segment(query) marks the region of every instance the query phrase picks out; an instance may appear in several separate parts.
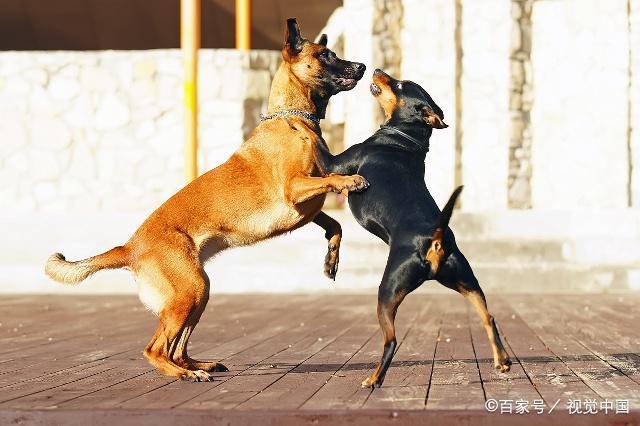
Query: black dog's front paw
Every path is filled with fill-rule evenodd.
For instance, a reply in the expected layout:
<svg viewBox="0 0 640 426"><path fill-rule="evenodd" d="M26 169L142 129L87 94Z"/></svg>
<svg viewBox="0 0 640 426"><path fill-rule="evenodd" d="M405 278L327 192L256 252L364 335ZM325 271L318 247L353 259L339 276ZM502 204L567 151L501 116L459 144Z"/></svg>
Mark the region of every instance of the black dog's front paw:
<svg viewBox="0 0 640 426"><path fill-rule="evenodd" d="M337 246L329 244L327 253L325 257L324 270L325 275L329 278L335 281L335 278L338 270L339 256L339 249Z"/></svg>

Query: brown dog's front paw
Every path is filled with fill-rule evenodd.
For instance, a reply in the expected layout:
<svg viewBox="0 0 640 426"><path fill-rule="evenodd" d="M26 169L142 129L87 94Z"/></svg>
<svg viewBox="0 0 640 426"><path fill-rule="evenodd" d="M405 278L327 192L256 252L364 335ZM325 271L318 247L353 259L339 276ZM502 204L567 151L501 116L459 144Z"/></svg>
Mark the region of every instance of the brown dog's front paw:
<svg viewBox="0 0 640 426"><path fill-rule="evenodd" d="M187 370L185 374L180 377L181 380L195 382L210 382L214 381L213 376L207 372L203 370Z"/></svg>
<svg viewBox="0 0 640 426"><path fill-rule="evenodd" d="M335 278L338 270L339 256L339 247L330 243L327 253L325 257L324 270L325 275L329 278L335 281Z"/></svg>
<svg viewBox="0 0 640 426"><path fill-rule="evenodd" d="M338 193L345 191L352 192L360 192L365 190L370 186L369 182L363 177L359 175L352 175L350 176L341 176L341 180L340 184L335 187L334 191Z"/></svg>

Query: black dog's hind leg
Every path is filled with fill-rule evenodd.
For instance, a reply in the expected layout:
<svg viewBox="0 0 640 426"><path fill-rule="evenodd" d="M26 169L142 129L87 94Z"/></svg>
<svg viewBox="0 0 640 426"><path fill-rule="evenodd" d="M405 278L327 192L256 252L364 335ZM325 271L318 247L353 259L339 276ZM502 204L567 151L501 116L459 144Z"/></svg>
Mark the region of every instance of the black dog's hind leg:
<svg viewBox="0 0 640 426"><path fill-rule="evenodd" d="M342 235L342 229L340 223L325 213L320 211L313 220L313 222L321 227L325 230L325 237L328 242L328 250L325 257L324 272L326 276L334 280L338 269L339 257L339 251Z"/></svg>
<svg viewBox="0 0 640 426"><path fill-rule="evenodd" d="M487 334L492 350L494 362L494 367L502 372L508 372L512 363L504 347L494 319L488 310L485 296L467 261L461 253L457 252L450 255L441 274L439 274L438 281L445 286L457 291L461 294L474 306L480 317L484 328Z"/></svg>
<svg viewBox="0 0 640 426"><path fill-rule="evenodd" d="M380 362L374 372L362 382L362 387L380 387L384 380L385 375L390 365L397 346L395 331L395 319L398 308L406 295L422 284L428 271L419 257L415 255L415 249L396 250L392 248L382 281L379 287L377 313L383 339L383 352Z"/></svg>

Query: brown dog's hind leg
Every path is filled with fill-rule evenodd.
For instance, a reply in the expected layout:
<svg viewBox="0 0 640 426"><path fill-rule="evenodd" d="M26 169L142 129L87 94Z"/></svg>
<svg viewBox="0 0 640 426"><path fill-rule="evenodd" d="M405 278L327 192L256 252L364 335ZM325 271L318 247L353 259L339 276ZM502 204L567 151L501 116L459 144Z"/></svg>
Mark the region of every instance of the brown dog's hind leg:
<svg viewBox="0 0 640 426"><path fill-rule="evenodd" d="M148 361L164 374L191 381L212 381L212 376L204 370L191 370L175 362L176 353L181 354L188 341L190 333L197 323L208 299L209 283L198 259L187 239L184 246L177 246L174 241L181 237L174 234L175 238L170 245L160 248L161 242L157 242L157 249L154 254L143 259L143 266L136 271L136 277L141 283L141 299L159 315L160 323L155 335L145 349L144 354ZM191 328L185 334L187 327Z"/></svg>
<svg viewBox="0 0 640 426"><path fill-rule="evenodd" d="M172 361L170 354L175 348L178 337L185 325L188 314L183 312L180 306L172 304L167 306L168 310L160 314L160 323L153 337L145 349L143 353L147 360L163 374L181 379L195 381L212 381L210 374L202 370L192 371L178 365Z"/></svg>
<svg viewBox="0 0 640 426"><path fill-rule="evenodd" d="M327 277L334 280L338 269L339 259L339 251L342 235L342 229L340 223L325 213L320 211L313 220L313 222L321 227L325 230L325 237L328 242L328 250L325 257L324 272Z"/></svg>
<svg viewBox="0 0 640 426"><path fill-rule="evenodd" d="M197 309L192 312L191 315L187 321L187 325L182 331L172 358L176 364L190 370L203 370L209 372L225 372L229 370L221 363L214 361L196 360L189 357L187 349L188 341L193 330L199 321L201 316L205 309L208 301L208 294L205 294L203 299ZM208 283L208 278L205 273L204 277Z"/></svg>

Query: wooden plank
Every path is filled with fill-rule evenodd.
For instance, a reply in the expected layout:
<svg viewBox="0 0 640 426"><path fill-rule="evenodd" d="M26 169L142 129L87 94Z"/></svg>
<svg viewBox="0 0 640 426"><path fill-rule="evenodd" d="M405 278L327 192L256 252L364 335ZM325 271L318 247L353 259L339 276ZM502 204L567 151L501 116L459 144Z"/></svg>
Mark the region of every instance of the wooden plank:
<svg viewBox="0 0 640 426"><path fill-rule="evenodd" d="M581 379L574 374L558 356L547 348L544 343L515 310L505 298L496 296L491 298L495 318L502 333L507 350L512 356L512 372L508 373L510 379L515 370L520 377L523 368L526 375L529 389L525 394L519 395L520 391L510 392L510 398L501 399L517 399L521 398L531 403L536 399L545 401L546 409L553 407L559 399L564 405L569 399L578 397L585 398L595 398L599 397ZM532 384L535 389L530 388Z"/></svg>
<svg viewBox="0 0 640 426"><path fill-rule="evenodd" d="M471 342L468 323L467 302L458 295L451 295L447 300L447 310L444 316L439 338L435 353L435 360L426 402L426 409L484 409L485 397L476 359Z"/></svg>
<svg viewBox="0 0 640 426"><path fill-rule="evenodd" d="M303 338L312 331L306 324L313 318L320 315L329 315L328 310L315 300L309 301L307 309L299 310L283 308L282 312L272 319L266 321L267 325L262 322L253 325L257 331L246 339L239 339L215 350L216 359L220 359L230 371L225 373L215 373L216 382L194 384L186 382L171 380L160 376L156 386L138 394L133 398L121 402L118 406L123 407L155 406L160 400L163 407L174 407L197 398L234 376L269 357L285 349L292 344ZM198 357L207 358L206 354L198 354Z"/></svg>
<svg viewBox="0 0 640 426"><path fill-rule="evenodd" d="M64 360L50 362L45 369L36 369L28 371L27 375L35 375L32 380L46 380L50 376L56 376L63 373L80 369L84 366L93 366L96 362L88 362L84 358L80 363L77 358L74 361ZM120 364L133 361L137 361L140 366L144 366L149 371L153 370L142 357L140 348L144 346L142 343L133 351L129 350L118 353L114 353L114 348L118 348L121 346L114 344L110 344L109 347L112 352L108 353L113 360L119 360ZM120 331L124 327L118 326L117 322L111 322L111 327ZM143 333L145 335L144 339L146 342L147 336L151 333L151 329L147 332ZM98 353L100 360L110 358ZM21 374L20 382L25 382L24 374ZM122 317L121 321L132 323L126 318ZM125 345L130 349L130 343ZM138 334L142 333L133 329ZM89 392L93 389L88 389L87 392ZM40 391L47 390L42 388ZM135 354L134 358L130 357Z"/></svg>
<svg viewBox="0 0 640 426"><path fill-rule="evenodd" d="M5 408L12 405L12 402L18 399L51 389L53 389L112 369L114 367L109 367L100 362L89 364L48 375L25 381L3 388L0 398L0 407Z"/></svg>
<svg viewBox="0 0 640 426"><path fill-rule="evenodd" d="M360 384L374 369L381 355L382 347L380 335L378 330L378 338L369 339L350 359L328 378L327 382L307 401L301 407L302 409L311 410L321 407L325 409L358 408L362 406L371 394L371 389L363 389ZM419 302L418 298L407 298L399 310L396 321L396 329L397 341L401 344L406 336L407 332L413 324L423 306ZM374 312L375 303L370 305Z"/></svg>
<svg viewBox="0 0 640 426"><path fill-rule="evenodd" d="M338 371L369 341L379 333L377 324L370 318L357 324L310 358L289 372L283 377L270 386L264 391L253 396L235 408L244 410L271 409L275 407L279 409L297 409L313 396L323 386L331 379L342 380L345 376Z"/></svg>
<svg viewBox="0 0 640 426"><path fill-rule="evenodd" d="M601 303L594 300L591 309L566 309L567 321L563 324L565 334L570 336L596 356L631 379L636 383L640 384L640 344L634 344L632 340L639 334L637 325L630 332L633 336L628 334L622 335L620 331L620 320L607 318L609 303ZM567 300L563 298L549 302L549 306L556 309L560 306L566 306ZM626 322L636 321L626 317Z"/></svg>
<svg viewBox="0 0 640 426"><path fill-rule="evenodd" d="M439 294L427 297L419 295L421 301L424 305L414 324L408 332L406 337L398 349L391 366L388 371L384 382L381 388L374 389L362 408L371 409L423 409L425 405L426 395L434 360L435 350L444 312L445 298Z"/></svg>
<svg viewBox="0 0 640 426"><path fill-rule="evenodd" d="M235 407L261 392L328 345L351 328L360 320L360 316L351 312L345 313L335 312L332 308L322 317L313 319L306 325L310 331L303 339L291 344L285 349L261 361L195 399L179 406L181 408L213 409L227 409Z"/></svg>
<svg viewBox="0 0 640 426"><path fill-rule="evenodd" d="M563 309L550 309L552 296L536 297L537 304L526 303L521 299L514 297L516 303L512 305L517 312L539 337L548 349L561 359L566 366L602 399L629 399L631 406L640 404L640 389L637 384L617 370L598 358L583 346L574 340L565 336L562 325L570 319L566 313L572 307L563 305Z"/></svg>
<svg viewBox="0 0 640 426"><path fill-rule="evenodd" d="M234 327L218 329L213 323L199 333L206 335L213 331L213 336L220 339L219 344L202 344L190 346L190 352L196 357L222 359L241 351L251 350L254 346L284 331L297 312L282 307L282 302L275 299L268 299L261 302L244 299L245 303L244 308L238 310L237 318L230 316ZM158 374L154 369L150 368L147 373L132 377L102 389L98 389L79 398L65 402L61 406L71 408L96 407L109 408L119 406L156 390L170 385L176 381L171 378ZM179 394L189 399L190 393L198 394L204 391L203 387L209 386L213 383L201 383L193 384L185 382L178 382L189 391ZM308 297L302 298L295 297L291 302L302 301L307 302ZM194 333L195 338L203 339ZM135 406L135 402L130 402L129 405ZM279 308L273 310L274 305Z"/></svg>

